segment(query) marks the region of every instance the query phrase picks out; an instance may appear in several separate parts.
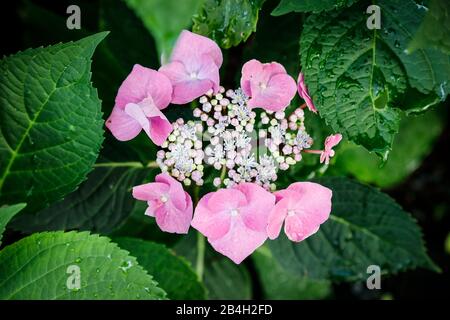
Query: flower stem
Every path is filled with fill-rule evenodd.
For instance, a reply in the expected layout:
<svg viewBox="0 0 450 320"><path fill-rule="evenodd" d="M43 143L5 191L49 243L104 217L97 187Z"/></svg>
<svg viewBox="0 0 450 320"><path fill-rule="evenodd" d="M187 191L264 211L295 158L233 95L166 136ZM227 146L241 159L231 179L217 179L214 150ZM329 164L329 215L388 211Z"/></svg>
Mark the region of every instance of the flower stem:
<svg viewBox="0 0 450 320"><path fill-rule="evenodd" d="M199 232L197 232L197 247L196 268L196 272L201 282L203 278L204 268L205 244L205 237ZM196 185L193 190L194 206L197 206L199 199L200 188Z"/></svg>
<svg viewBox="0 0 450 320"><path fill-rule="evenodd" d="M324 151L322 150L312 150L306 149L308 150L303 150L301 151L305 153L316 154L320 154Z"/></svg>
<svg viewBox="0 0 450 320"><path fill-rule="evenodd" d="M111 168L116 167L120 167L141 168L145 168L143 167L150 168L158 168L158 163L157 165L156 161L152 161L148 162L145 166L140 162L134 161L136 162L130 161L132 162L102 162L94 164L93 168L102 167L107 167Z"/></svg>
<svg viewBox="0 0 450 320"><path fill-rule="evenodd" d="M199 232L197 232L197 252L196 267L196 271L198 276L201 282L203 280L204 266L205 246L205 237Z"/></svg>

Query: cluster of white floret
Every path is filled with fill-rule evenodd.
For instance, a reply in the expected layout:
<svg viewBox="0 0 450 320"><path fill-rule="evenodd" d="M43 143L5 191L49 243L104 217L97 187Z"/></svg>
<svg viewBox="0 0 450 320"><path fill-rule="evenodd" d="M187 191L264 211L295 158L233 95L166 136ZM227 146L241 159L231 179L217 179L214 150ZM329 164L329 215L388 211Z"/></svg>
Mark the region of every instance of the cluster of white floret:
<svg viewBox="0 0 450 320"><path fill-rule="evenodd" d="M248 97L240 89L227 91L221 86L219 92L215 94L211 90L199 99L200 107L193 109L193 116L201 121L186 121L179 119L173 123L173 130L157 155L157 161L163 172L167 172L186 185L195 184L200 185L204 183L203 177L204 165L209 165L218 171L218 176L212 181L216 187L223 185L228 187L241 182L254 182L269 190L274 190L278 170L287 170L302 159L301 150L310 148L313 141L306 131L304 124L304 113L302 108L298 108L288 116L284 111L273 112L264 110L258 114L247 106ZM258 116L261 121L255 121Z"/></svg>

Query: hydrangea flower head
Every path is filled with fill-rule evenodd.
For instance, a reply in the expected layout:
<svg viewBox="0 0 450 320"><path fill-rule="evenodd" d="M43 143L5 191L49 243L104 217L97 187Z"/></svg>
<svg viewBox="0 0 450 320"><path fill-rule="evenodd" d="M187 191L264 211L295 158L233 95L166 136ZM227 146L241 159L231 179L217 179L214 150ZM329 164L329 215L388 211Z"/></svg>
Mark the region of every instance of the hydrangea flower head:
<svg viewBox="0 0 450 320"><path fill-rule="evenodd" d="M239 264L267 240L277 238L284 224L284 230L290 240L300 242L315 233L328 218L331 210L331 190L316 183L302 182L294 183L284 190L276 191L279 176L302 160L305 153L320 155L320 162L328 164L335 153L333 149L343 138L339 133L326 138L324 150L311 150L314 141L306 130L304 106L288 108L297 90L311 111L317 112L305 86L303 75L299 75L298 86L282 65L276 62L267 63L251 60L243 65L240 88L227 90L219 84L219 69L222 63L222 54L219 48L211 39L184 30L177 40L169 62L156 71L136 65L119 90L113 112L107 121L107 126L118 140L130 140L143 129L153 142L161 147L156 156L156 162L162 171L153 182L133 187L133 197L148 203L146 215L154 217L161 230L173 233L187 233L191 225L206 237L214 249ZM192 113L194 120L178 119L170 124L161 111L171 103L180 104L189 103L198 98L198 102ZM192 188L195 183L195 192L202 192L198 187L208 183L219 189L203 196L196 204L195 210L190 196L182 187Z"/></svg>

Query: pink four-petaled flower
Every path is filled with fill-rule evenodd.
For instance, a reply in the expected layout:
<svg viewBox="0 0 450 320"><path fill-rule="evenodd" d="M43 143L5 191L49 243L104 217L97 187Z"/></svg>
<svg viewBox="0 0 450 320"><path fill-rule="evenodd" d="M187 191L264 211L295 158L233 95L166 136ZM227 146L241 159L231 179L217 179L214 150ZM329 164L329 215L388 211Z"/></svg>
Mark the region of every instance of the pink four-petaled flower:
<svg viewBox="0 0 450 320"><path fill-rule="evenodd" d="M320 161L321 163L325 162L325 164L329 165L330 157L334 156L335 152L332 148L336 146L342 139L342 135L340 134L335 134L327 137L325 141L324 148L320 155Z"/></svg>
<svg viewBox="0 0 450 320"><path fill-rule="evenodd" d="M133 197L139 200L147 201L148 207L145 214L155 218L158 225L161 229L166 232L183 234L187 233L192 219L193 211L193 206L191 198L189 194L183 190L182 184L166 173L162 173L157 175L154 182L133 187Z"/></svg>
<svg viewBox="0 0 450 320"><path fill-rule="evenodd" d="M299 242L318 231L320 225L328 219L331 209L331 202L332 192L331 190L316 183L306 182L298 182L292 184L286 189L276 192L277 203L270 212L268 223L267 232L270 239L274 239L278 237L284 222L284 230L288 238L292 241Z"/></svg>
<svg viewBox="0 0 450 320"><path fill-rule="evenodd" d="M216 93L219 88L219 69L222 63L223 59L221 51L217 44L209 38L184 30L183 30L176 43L169 62L161 67L159 71L165 74L170 80L173 86L172 104L184 104L190 102L204 94L211 89Z"/></svg>
<svg viewBox="0 0 450 320"><path fill-rule="evenodd" d="M196 207L194 217L191 225L208 238L208 240L215 250L228 257L237 264L241 262L255 250L264 243L267 238L266 228L270 209L275 205L275 196L256 184L252 183L242 183L227 189L221 189L216 192L211 192L202 197Z"/></svg>
<svg viewBox="0 0 450 320"><path fill-rule="evenodd" d="M159 72L136 64L133 68L131 72L119 88L112 113L105 123L108 128L117 139L122 141L131 140L144 130L150 138L155 144L160 145L164 142L172 130L171 124L160 110L166 108L170 103L172 92L172 87L168 78Z"/></svg>
<svg viewBox="0 0 450 320"><path fill-rule="evenodd" d="M296 89L296 85L294 79L288 75L284 67L280 64L275 62L267 63L262 63L257 60L253 59L244 64L242 70L241 87L245 94L250 97L247 105L252 108L257 107L272 111L277 111L282 110L287 107L295 95Z"/></svg>

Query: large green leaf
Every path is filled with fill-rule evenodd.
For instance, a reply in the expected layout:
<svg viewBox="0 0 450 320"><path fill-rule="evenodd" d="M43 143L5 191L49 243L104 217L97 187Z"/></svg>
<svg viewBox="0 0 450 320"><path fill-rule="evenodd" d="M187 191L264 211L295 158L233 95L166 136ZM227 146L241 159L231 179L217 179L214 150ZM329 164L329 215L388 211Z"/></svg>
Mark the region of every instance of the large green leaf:
<svg viewBox="0 0 450 320"><path fill-rule="evenodd" d="M300 45L302 70L311 94L321 115L334 130L342 133L354 142L363 146L369 150L385 156L390 149L400 121L399 109L419 111L428 108L430 104L446 97L448 92L450 72L449 57L433 49L421 49L409 55L405 51L406 47L425 14L412 0L402 1L398 0L390 1L385 0L379 2L382 14L382 30L369 30L366 26L367 15L363 13L368 3L357 4L348 9L320 14L312 14L305 22ZM420 96L421 106L406 99L405 96ZM421 96L432 97L427 100Z"/></svg>
<svg viewBox="0 0 450 320"><path fill-rule="evenodd" d="M323 11L327 11L335 9L340 9L349 6L359 0L281 0L277 7L273 10L272 14L275 16L283 15L287 13L294 12L311 12L318 13Z"/></svg>
<svg viewBox="0 0 450 320"><path fill-rule="evenodd" d="M419 48L424 48L428 46L433 46L441 50L446 54L450 54L450 2L447 0L430 0L429 4L429 8L423 7L423 9L427 11L425 18L417 32L408 47L411 52Z"/></svg>
<svg viewBox="0 0 450 320"><path fill-rule="evenodd" d="M136 200L131 196L131 187L142 183L149 170L138 163L102 163L89 174L88 178L79 188L64 199L36 213L22 214L13 221L12 226L16 229L30 233L38 231L68 230L72 229L89 230L93 232L107 234L112 232L124 222L131 213Z"/></svg>
<svg viewBox="0 0 450 320"><path fill-rule="evenodd" d="M344 178L328 178L317 181L333 190L332 209L332 214L327 222L323 224L318 232L301 243L290 242L284 234L274 241L269 241L269 246L274 256L282 267L289 272L312 278L317 278L350 281L367 278L366 268L371 265L379 265L383 274L390 274L417 267L423 267L435 270L439 270L427 255L420 229L408 213L404 212L398 204L388 196L372 188Z"/></svg>
<svg viewBox="0 0 450 320"><path fill-rule="evenodd" d="M23 201L28 203L27 210L32 211L61 198L74 190L90 170L96 159L103 139L101 104L96 91L92 86L90 80L91 57L97 44L105 37L107 33L99 33L81 40L37 49L30 49L0 60L0 126L0 201L10 203Z"/></svg>
<svg viewBox="0 0 450 320"><path fill-rule="evenodd" d="M318 280L300 276L285 271L273 257L271 251L264 245L252 254L252 258L255 264L261 283L264 294L264 298L271 300L289 300L312 299L323 299L330 295L331 291L331 283L327 280Z"/></svg>
<svg viewBox="0 0 450 320"><path fill-rule="evenodd" d="M401 121L399 133L395 137L392 150L387 161L382 165L379 158L375 155L370 153L365 149L352 143L346 143L341 145L335 158L336 160L330 168L332 174L337 175L349 174L355 177L360 181L371 183L383 188L388 188L402 182L405 178L419 167L423 160L431 151L436 140L442 132L445 123L442 108L427 112L423 115L406 117Z"/></svg>
<svg viewBox="0 0 450 320"><path fill-rule="evenodd" d="M165 298L165 292L157 286L156 282L137 264L136 259L113 243L108 238L95 235L91 235L87 232L47 232L43 233L36 233L13 244L0 251L0 299L161 299ZM80 277L80 288L67 286L71 275L78 269Z"/></svg>
<svg viewBox="0 0 450 320"><path fill-rule="evenodd" d="M244 264L237 265L227 258L217 253L206 243L206 249L204 261L204 268L203 281L207 289L209 299L227 300L231 299L235 300L252 299L252 287L250 275ZM189 234L183 237L173 248L177 254L184 256L192 265L196 265L197 253L197 249L196 242L197 232L192 230Z"/></svg>
<svg viewBox="0 0 450 320"><path fill-rule="evenodd" d="M192 269L187 261L182 257L175 255L173 251L167 248L163 245L152 242L134 238L122 237L124 238L113 238L114 241L122 248L128 251L137 258L139 264L151 274L159 284L160 287L166 292L169 299L179 300L192 299L206 299L206 290L202 283L198 280L198 276Z"/></svg>
<svg viewBox="0 0 450 320"><path fill-rule="evenodd" d="M3 234L6 228L6 226L13 216L15 215L24 208L25 208L26 204L24 203L15 204L15 205L0 207L0 246L2 242L1 242Z"/></svg>
<svg viewBox="0 0 450 320"><path fill-rule="evenodd" d="M256 27L258 20L258 14L265 0L206 0L200 10L194 17L193 31L208 37L214 40L222 47L227 49L240 43L247 40L251 33L256 31Z"/></svg>
<svg viewBox="0 0 450 320"><path fill-rule="evenodd" d="M199 9L204 0L185 0L181 1L175 0L124 0L132 10L134 10L137 16L140 17L144 24L155 39L158 47L159 55L165 60L169 57L171 50L180 32L184 29L189 28L192 22L192 17Z"/></svg>

